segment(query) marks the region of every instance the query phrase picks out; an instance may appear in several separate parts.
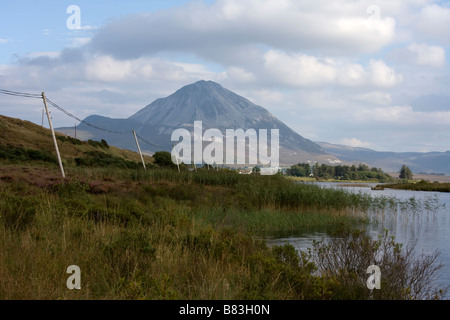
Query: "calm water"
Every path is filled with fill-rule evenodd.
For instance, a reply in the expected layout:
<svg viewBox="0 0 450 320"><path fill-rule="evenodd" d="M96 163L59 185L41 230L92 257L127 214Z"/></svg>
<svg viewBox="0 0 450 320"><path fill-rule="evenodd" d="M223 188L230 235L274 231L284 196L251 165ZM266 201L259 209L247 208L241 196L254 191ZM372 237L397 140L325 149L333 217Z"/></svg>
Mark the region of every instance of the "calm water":
<svg viewBox="0 0 450 320"><path fill-rule="evenodd" d="M384 197L396 197L402 204L388 210L379 210L369 213L375 222L369 228L370 234L375 238L386 229L389 230L389 234L395 236L395 241L406 245L415 243L415 253L433 254L438 249L440 253L439 262L445 266L439 271L438 286L443 287L450 285L450 193L426 192L387 189L383 190L371 190L372 184L368 184L363 187L343 187L348 191L357 193L361 192L368 193L380 199ZM305 250L312 245L313 240L321 240L328 238L324 232L307 232L286 237L274 239L269 243L277 244L290 243L299 250ZM323 187L342 188L342 183L318 183ZM445 299L450 299L450 292L446 293Z"/></svg>

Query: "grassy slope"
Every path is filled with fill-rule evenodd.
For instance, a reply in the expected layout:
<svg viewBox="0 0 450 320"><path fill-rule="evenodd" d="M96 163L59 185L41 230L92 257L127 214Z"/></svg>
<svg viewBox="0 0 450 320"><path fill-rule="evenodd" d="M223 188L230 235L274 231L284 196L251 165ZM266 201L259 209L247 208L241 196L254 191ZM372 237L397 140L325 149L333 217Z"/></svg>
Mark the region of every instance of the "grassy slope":
<svg viewBox="0 0 450 320"><path fill-rule="evenodd" d="M20 147L28 149L43 150L50 150L55 155L55 149L50 130L42 127L31 122L0 115L0 145L10 144L16 147ZM83 141L82 145L75 145L69 142L57 139L58 147L63 161L69 164L73 164L73 159L83 156L83 152L94 151L99 149ZM109 149L100 150L111 155L123 158L130 161L141 162L140 157L138 153L110 146ZM153 161L153 157L143 156L147 164ZM66 136L57 132L56 132L56 136Z"/></svg>

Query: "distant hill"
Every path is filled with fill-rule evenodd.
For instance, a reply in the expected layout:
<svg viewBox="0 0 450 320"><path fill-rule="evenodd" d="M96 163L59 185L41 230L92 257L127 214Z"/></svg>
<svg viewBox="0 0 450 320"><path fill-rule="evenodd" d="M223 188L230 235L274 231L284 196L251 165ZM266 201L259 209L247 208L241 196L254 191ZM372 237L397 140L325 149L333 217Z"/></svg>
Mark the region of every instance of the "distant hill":
<svg viewBox="0 0 450 320"><path fill-rule="evenodd" d="M45 128L31 122L0 115L0 158L27 159L25 151L29 154L28 156L39 158L41 154L56 159L56 153L53 140L50 129ZM76 165L75 158L85 158L87 153L100 153L111 158L139 163L141 162L140 155L135 152L118 148L113 146L106 147L98 141L89 141L91 142L77 140L56 132L58 147L64 165L65 164ZM154 162L150 156L145 158L146 163ZM31 149L38 152L30 152Z"/></svg>
<svg viewBox="0 0 450 320"><path fill-rule="evenodd" d="M332 144L325 142L316 142L329 153L344 161L366 163L370 166L380 168L387 172L399 172L402 165L406 165L415 173L434 173L450 175L450 151L444 152L429 152L425 153L413 152L383 152L371 150L371 149Z"/></svg>
<svg viewBox="0 0 450 320"><path fill-rule="evenodd" d="M331 163L339 160L325 151L322 147L298 134L265 109L212 81L200 81L183 87L167 97L158 99L128 118L124 119L114 119L97 115L89 116L77 127L77 134L84 139L105 139L108 143L125 149L136 150L134 139L130 134L120 134L121 131L130 133L133 129L145 142L141 141L141 149L145 152L151 153L164 150L170 151L172 147L171 134L176 129L185 128L192 132L194 121L202 121L203 131L210 128L217 128L225 135L226 129L267 129L270 135L270 129L279 129L280 139L280 163L289 165L310 160L322 163ZM74 128L59 128L58 130L70 135L74 134ZM101 130L97 128L103 128L108 130Z"/></svg>

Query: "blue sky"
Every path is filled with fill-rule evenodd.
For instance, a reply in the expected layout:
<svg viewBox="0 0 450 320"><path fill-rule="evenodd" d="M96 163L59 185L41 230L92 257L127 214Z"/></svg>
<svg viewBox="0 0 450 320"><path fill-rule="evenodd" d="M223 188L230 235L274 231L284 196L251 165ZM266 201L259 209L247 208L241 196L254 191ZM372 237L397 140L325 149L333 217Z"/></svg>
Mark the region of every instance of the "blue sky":
<svg viewBox="0 0 450 320"><path fill-rule="evenodd" d="M45 91L48 97L80 118L93 114L115 117L128 117L156 99L167 96L183 86L202 79L214 81L264 107L303 136L312 140L366 147L382 151L450 151L450 75L449 60L450 38L450 6L448 1L417 0L347 1L304 0L130 1L108 0L78 1L21 1L3 1L0 16L0 89L38 93ZM0 114L40 123L42 107L38 102L0 95ZM67 28L67 9L71 4L80 7L81 29L74 30ZM56 110L52 114L56 126L73 125L73 120Z"/></svg>
<svg viewBox="0 0 450 320"><path fill-rule="evenodd" d="M71 5L79 5L82 23L82 28L91 27L99 28L111 19L118 18L124 15L138 13L145 11L151 12L170 8L188 2L187 0L145 1L101 0L86 1L24 0L18 1L1 1L2 7L0 14L0 38L9 42L9 46L0 51L0 58L2 63L11 63L13 55L35 52L59 51L71 43L72 39L85 36L91 36L94 29L75 31L67 29L66 22L70 15L66 9Z"/></svg>

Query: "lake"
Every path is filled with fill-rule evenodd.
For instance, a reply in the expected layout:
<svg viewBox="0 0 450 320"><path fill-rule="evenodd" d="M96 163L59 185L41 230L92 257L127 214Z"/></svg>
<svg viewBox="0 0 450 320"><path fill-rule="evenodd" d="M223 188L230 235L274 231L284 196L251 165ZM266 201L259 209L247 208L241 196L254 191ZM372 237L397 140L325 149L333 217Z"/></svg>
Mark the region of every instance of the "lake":
<svg viewBox="0 0 450 320"><path fill-rule="evenodd" d="M374 190L370 189L377 184L354 185L354 184L318 182L324 188L344 188L350 192L360 193L358 192L368 193L382 201L394 196L400 203L396 207L380 210L375 210L367 213L373 220L368 229L371 236L375 238L386 229L395 237L395 241L404 245L415 244L415 253L433 254L438 249L440 253L439 262L445 266L440 269L437 284L441 288L450 285L450 193L428 192L387 189L383 190ZM313 240L322 240L328 237L325 232L313 231L269 240L269 244L278 245L290 243L298 250L305 250L312 246ZM450 300L450 289L444 298Z"/></svg>

